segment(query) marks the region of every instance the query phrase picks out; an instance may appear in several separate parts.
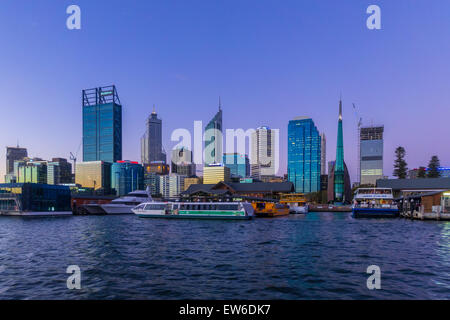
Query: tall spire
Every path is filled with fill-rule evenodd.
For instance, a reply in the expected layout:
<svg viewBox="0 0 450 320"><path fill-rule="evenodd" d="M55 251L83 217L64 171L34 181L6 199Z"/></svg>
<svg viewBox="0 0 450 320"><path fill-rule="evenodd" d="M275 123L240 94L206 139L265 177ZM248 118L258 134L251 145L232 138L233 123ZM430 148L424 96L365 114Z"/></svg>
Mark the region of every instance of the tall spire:
<svg viewBox="0 0 450 320"><path fill-rule="evenodd" d="M342 97L340 98L339 107L339 120L342 120Z"/></svg>
<svg viewBox="0 0 450 320"><path fill-rule="evenodd" d="M152 114L156 114L155 105L154 103L153 105L153 109Z"/></svg>
<svg viewBox="0 0 450 320"><path fill-rule="evenodd" d="M219 112L221 109L221 98L219 95Z"/></svg>

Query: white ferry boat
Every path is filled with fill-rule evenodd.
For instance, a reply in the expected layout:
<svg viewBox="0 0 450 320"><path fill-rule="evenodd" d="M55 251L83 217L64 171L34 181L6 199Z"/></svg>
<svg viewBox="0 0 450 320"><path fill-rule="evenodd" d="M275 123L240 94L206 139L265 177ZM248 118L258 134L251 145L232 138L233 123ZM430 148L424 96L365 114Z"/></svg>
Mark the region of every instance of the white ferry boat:
<svg viewBox="0 0 450 320"><path fill-rule="evenodd" d="M144 218L170 218L193 219L215 219L246 220L251 219L254 215L254 209L250 203L242 202L207 202L203 203L197 202L151 202L147 203L143 203L132 209L133 212L138 216Z"/></svg>
<svg viewBox="0 0 450 320"><path fill-rule="evenodd" d="M392 189L388 188L358 188L354 197L354 202L352 208L352 213L353 217L357 218L364 217L372 217L376 218L381 217L399 217L399 211L398 207L394 202L393 194Z"/></svg>

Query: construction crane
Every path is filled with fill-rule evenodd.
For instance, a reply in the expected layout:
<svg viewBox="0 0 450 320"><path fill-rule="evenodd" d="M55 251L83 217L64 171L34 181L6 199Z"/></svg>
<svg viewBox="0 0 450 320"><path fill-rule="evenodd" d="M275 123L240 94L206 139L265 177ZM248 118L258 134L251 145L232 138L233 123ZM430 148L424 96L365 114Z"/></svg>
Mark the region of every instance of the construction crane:
<svg viewBox="0 0 450 320"><path fill-rule="evenodd" d="M361 184L361 179L360 160L360 136L362 121L362 117L360 117L356 107L355 103L353 103L353 107L354 111L357 121L357 137L356 135L357 141L357 183Z"/></svg>
<svg viewBox="0 0 450 320"><path fill-rule="evenodd" d="M77 158L79 151L81 147L81 143L83 142L80 142L79 146L75 154L75 156L71 151L70 154L70 160L73 161L74 165L73 164L74 168L74 177L76 173L76 166Z"/></svg>

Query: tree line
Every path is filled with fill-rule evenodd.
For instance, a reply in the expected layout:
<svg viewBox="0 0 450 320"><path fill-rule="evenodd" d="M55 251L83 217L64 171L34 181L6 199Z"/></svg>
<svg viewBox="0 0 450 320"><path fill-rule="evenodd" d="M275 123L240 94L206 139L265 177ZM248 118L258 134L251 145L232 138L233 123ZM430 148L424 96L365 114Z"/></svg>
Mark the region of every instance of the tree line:
<svg viewBox="0 0 450 320"><path fill-rule="evenodd" d="M406 153L405 149L401 146L396 148L395 153L394 170L393 175L400 179L405 179L407 176L408 166L407 168L407 163L405 160ZM428 167L420 166L417 173L417 178L439 178L441 175L440 170L439 172L440 162L439 157L435 155L431 157L429 162Z"/></svg>

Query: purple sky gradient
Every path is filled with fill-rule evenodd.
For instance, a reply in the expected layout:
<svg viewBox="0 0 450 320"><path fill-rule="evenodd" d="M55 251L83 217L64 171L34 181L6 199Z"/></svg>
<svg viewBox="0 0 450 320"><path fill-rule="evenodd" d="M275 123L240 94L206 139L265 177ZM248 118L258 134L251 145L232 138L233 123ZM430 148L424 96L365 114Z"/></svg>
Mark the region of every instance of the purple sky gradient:
<svg viewBox="0 0 450 320"><path fill-rule="evenodd" d="M28 148L30 156L45 158L68 157L70 151L75 152L81 141L81 89L116 84L123 107L123 154L125 159L140 160L140 138L144 131L145 119L152 110L153 103L163 122L164 147L168 152L175 144L170 141L170 133L177 128L193 129L193 120L202 120L205 125L217 110L218 96L222 97L225 128L254 128L263 125L281 129L280 174L286 173L287 123L293 117L307 115L312 117L319 130L327 135L327 160L334 160L335 153L339 95L343 95L344 115L344 150L352 181L356 178L356 118L351 103L356 104L365 124L385 124L385 174L391 176L394 150L399 145L406 147L409 168L427 165L432 155L438 155L442 165L450 166L450 150L445 142L450 132L448 124L450 119L450 1L388 1L298 1L235 0L223 1L45 1L3 0L0 9L0 38L2 42L0 53L1 132L0 147L19 145ZM72 32L66 28L66 6L77 3L82 9L82 30ZM365 9L371 4L380 5L382 12L382 30L367 30ZM5 173L5 148L0 154L0 181Z"/></svg>

